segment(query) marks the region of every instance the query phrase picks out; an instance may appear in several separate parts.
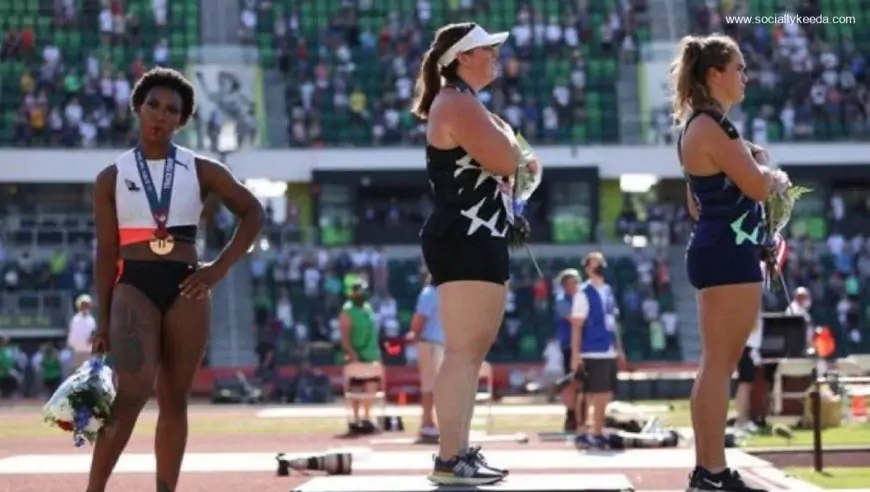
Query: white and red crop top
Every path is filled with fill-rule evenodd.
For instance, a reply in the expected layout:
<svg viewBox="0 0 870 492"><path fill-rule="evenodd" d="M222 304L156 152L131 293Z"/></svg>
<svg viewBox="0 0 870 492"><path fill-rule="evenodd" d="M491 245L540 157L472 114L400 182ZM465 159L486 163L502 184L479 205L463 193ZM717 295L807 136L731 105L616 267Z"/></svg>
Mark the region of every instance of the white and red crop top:
<svg viewBox="0 0 870 492"><path fill-rule="evenodd" d="M157 227L138 171L135 150L131 149L118 157L114 164L117 170L115 195L116 213L119 231L120 247L131 244L150 240ZM196 154L192 150L176 145L176 165L173 182L173 187L167 222L168 231L179 240L192 243L196 237L196 233L203 209L203 204L196 164ZM147 161L152 179L159 196L162 188L165 159Z"/></svg>

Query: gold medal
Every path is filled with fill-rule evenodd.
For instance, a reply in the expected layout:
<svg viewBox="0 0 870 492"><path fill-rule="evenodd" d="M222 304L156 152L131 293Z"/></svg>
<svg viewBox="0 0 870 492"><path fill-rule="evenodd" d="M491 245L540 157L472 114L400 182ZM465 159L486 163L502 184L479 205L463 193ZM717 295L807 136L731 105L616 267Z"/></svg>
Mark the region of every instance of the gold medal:
<svg viewBox="0 0 870 492"><path fill-rule="evenodd" d="M160 256L164 256L170 254L174 249L174 239L171 235L167 235L163 238L153 237L149 243L150 250L155 254Z"/></svg>

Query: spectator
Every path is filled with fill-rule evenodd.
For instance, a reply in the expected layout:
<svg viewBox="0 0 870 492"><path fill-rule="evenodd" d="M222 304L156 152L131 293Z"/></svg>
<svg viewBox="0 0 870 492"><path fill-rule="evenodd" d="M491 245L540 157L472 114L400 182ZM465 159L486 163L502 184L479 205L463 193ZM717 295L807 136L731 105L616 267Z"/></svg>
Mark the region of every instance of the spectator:
<svg viewBox="0 0 870 492"><path fill-rule="evenodd" d="M751 117L741 131L762 146L767 140L805 140L815 138L845 138L864 137L868 134L867 112L856 108L864 107L862 97L868 91L864 57L848 44L836 47L826 37L831 34L843 39L852 38L853 27L847 23L834 30L822 30L810 25L793 24L768 26L734 23L723 26L722 19L727 15L752 15L745 3L692 2L694 30L702 34L724 30L743 46L750 78L759 82L749 87L742 110ZM819 15L805 1L799 10L801 15ZM794 11L787 11L782 14L795 15Z"/></svg>
<svg viewBox="0 0 870 492"><path fill-rule="evenodd" d="M167 4L168 0L152 0L152 11L154 16L154 20L155 24L159 27L164 27L167 23Z"/></svg>
<svg viewBox="0 0 870 492"><path fill-rule="evenodd" d="M0 336L0 399L8 399L12 397L19 387L21 376L17 363L17 349L9 344L9 340Z"/></svg>
<svg viewBox="0 0 870 492"><path fill-rule="evenodd" d="M67 345L73 352L73 363L75 367L79 366L89 358L91 353L91 338L96 326L96 322L91 312L92 301L89 295L81 295L76 300L76 306L77 312L70 321L67 339Z"/></svg>

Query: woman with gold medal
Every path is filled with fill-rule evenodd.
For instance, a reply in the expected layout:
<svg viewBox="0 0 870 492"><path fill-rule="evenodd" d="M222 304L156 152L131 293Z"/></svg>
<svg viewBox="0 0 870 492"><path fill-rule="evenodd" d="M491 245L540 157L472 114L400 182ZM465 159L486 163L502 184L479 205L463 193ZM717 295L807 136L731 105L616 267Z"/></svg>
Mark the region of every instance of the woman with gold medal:
<svg viewBox="0 0 870 492"><path fill-rule="evenodd" d="M103 492L113 469L129 439L139 413L155 389L159 410L155 441L157 491L175 491L187 438L187 404L189 391L207 346L211 312L210 291L247 252L261 230L264 214L258 200L223 165L172 143L174 134L187 123L195 108L194 87L177 71L158 67L143 75L131 94L131 106L140 123L139 145L120 156L97 176L94 192L94 208L97 242L95 277L98 299L98 325L93 346L94 353L106 353L117 378L117 397L113 406L113 420L100 434L94 448L87 492ZM239 219L235 236L213 262L200 263L194 243L205 199L212 194L219 198Z"/></svg>

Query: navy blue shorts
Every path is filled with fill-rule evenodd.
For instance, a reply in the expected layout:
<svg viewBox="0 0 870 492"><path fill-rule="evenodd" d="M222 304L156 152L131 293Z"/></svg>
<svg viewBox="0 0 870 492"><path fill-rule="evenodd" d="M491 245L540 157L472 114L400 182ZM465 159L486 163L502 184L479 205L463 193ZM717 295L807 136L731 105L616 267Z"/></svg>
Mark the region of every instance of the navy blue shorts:
<svg viewBox="0 0 870 492"><path fill-rule="evenodd" d="M691 247L686 250L686 267L689 280L693 287L699 290L715 286L762 282L761 260L761 248L757 246L735 246L731 244L725 243L714 246L706 247Z"/></svg>

